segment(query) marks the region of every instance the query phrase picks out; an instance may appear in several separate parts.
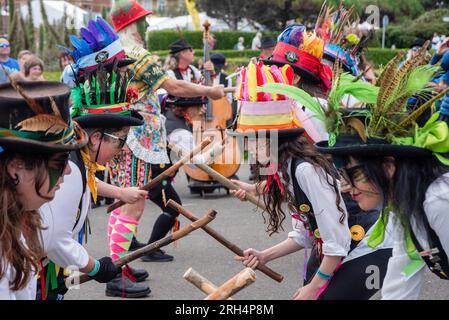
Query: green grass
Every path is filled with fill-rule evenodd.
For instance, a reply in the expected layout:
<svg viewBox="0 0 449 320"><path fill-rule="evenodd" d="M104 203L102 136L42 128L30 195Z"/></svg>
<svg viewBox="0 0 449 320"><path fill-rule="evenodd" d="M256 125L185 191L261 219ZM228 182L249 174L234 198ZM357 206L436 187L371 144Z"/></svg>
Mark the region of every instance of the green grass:
<svg viewBox="0 0 449 320"><path fill-rule="evenodd" d="M59 71L45 71L44 74L44 79L47 81L60 81L61 72Z"/></svg>

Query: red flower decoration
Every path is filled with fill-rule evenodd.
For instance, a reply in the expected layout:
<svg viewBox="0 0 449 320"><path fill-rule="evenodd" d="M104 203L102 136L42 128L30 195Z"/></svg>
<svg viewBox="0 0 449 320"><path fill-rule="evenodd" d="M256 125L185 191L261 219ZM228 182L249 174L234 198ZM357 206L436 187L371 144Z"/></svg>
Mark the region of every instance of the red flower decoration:
<svg viewBox="0 0 449 320"><path fill-rule="evenodd" d="M126 94L127 100L130 104L131 103L135 102L138 98L139 95L138 92L137 88L133 87L128 87Z"/></svg>

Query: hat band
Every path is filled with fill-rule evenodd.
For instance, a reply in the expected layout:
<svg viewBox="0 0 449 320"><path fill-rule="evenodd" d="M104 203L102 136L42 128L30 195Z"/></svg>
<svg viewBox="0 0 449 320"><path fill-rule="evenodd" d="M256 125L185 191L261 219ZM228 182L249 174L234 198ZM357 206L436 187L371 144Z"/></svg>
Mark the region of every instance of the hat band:
<svg viewBox="0 0 449 320"><path fill-rule="evenodd" d="M81 70L92 68L96 66L101 63L109 62L116 58L118 59L122 59L126 57L124 50L121 44L120 39L118 39L103 49L88 55L82 57L76 62Z"/></svg>
<svg viewBox="0 0 449 320"><path fill-rule="evenodd" d="M83 106L78 108L77 107L78 111L74 116L97 115L111 114L114 115L125 115L130 114L131 111L129 103L119 103L121 104L108 105L110 104L99 105Z"/></svg>
<svg viewBox="0 0 449 320"><path fill-rule="evenodd" d="M70 145L77 143L75 128L73 122L71 122L70 126L65 130L61 133L56 135L48 134L44 132L36 132L24 131L12 130L0 128L0 137L20 138L25 139L33 140L50 144L57 145L55 144Z"/></svg>

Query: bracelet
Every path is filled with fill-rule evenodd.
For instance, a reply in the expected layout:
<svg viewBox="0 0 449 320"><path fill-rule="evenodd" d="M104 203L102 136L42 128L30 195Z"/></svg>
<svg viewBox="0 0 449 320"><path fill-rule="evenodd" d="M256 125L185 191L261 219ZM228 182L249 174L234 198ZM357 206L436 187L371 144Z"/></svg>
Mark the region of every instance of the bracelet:
<svg viewBox="0 0 449 320"><path fill-rule="evenodd" d="M95 259L94 266L94 267L91 272L87 273L87 275L91 277L96 275L98 272L100 268L100 263L99 261Z"/></svg>
<svg viewBox="0 0 449 320"><path fill-rule="evenodd" d="M322 279L327 281L328 280L332 277L332 275L322 272L319 268L316 274L317 275Z"/></svg>

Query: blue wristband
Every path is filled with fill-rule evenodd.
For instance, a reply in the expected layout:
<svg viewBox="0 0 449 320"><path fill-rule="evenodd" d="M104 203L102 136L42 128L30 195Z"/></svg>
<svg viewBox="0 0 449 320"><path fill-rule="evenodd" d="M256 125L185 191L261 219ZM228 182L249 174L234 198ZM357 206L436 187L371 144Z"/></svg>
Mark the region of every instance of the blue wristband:
<svg viewBox="0 0 449 320"><path fill-rule="evenodd" d="M99 261L95 259L94 266L94 267L91 272L87 273L87 275L91 277L96 275L98 272L100 268L100 263Z"/></svg>
<svg viewBox="0 0 449 320"><path fill-rule="evenodd" d="M325 273L318 269L317 273L316 273L318 276L319 277L322 279L327 281L328 280L332 277L332 275Z"/></svg>

